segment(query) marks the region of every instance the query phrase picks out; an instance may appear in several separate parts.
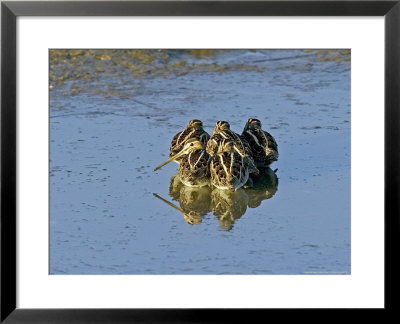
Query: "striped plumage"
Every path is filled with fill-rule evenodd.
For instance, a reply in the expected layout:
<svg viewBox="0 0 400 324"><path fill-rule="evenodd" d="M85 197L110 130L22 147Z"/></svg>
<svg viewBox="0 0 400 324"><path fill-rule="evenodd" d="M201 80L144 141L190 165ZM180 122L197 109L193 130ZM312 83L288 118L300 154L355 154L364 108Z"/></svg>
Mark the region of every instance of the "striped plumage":
<svg viewBox="0 0 400 324"><path fill-rule="evenodd" d="M235 151L242 156L247 155L246 146L242 141L239 135L234 132L230 129L230 124L225 121L218 121L216 124L212 134L207 144L206 148L208 153L213 156L217 153L220 145L222 146L229 141L233 141Z"/></svg>
<svg viewBox="0 0 400 324"><path fill-rule="evenodd" d="M211 185L217 188L234 191L243 186L249 181L250 186L253 179L249 179L249 174L259 175L257 167L266 168L279 157L277 144L272 135L261 129L261 123L258 119L250 118L247 122L241 136L231 130L228 121L217 121L211 137L204 131L202 122L198 120L191 120L183 131L175 135L171 143L169 159L154 169L155 171L171 161L180 163L178 175L182 183L190 187L199 187Z"/></svg>
<svg viewBox="0 0 400 324"><path fill-rule="evenodd" d="M204 186L209 185L210 181L210 176L209 167L210 157L204 148L200 149L196 149L189 152L188 154L184 155L180 162L179 171L179 175L182 182L184 184L191 187L200 187Z"/></svg>
<svg viewBox="0 0 400 324"><path fill-rule="evenodd" d="M249 178L249 169L248 160L240 155L234 148L234 143L230 141L224 144L224 146L220 145L217 153L212 158L210 164L211 184L219 189L235 191L246 183Z"/></svg>
<svg viewBox="0 0 400 324"><path fill-rule="evenodd" d="M170 146L170 150L169 157L171 157L177 154L181 151L188 140L193 138L198 140L205 145L206 145L210 137L210 135L205 131L204 131L202 122L199 120L193 119L195 120L190 120L185 129L178 133L174 136ZM175 161L179 163L182 157L180 157Z"/></svg>
<svg viewBox="0 0 400 324"><path fill-rule="evenodd" d="M230 128L230 124L225 121L218 121L208 142L206 149L210 156L214 156L218 151L220 147L224 147L228 142L232 142L233 144L234 151L242 157L245 161L248 166L249 173L253 173L258 174L258 171L253 160L250 146L244 137L234 132Z"/></svg>
<svg viewBox="0 0 400 324"><path fill-rule="evenodd" d="M199 187L204 186L209 184L209 165L210 157L205 149L205 144L194 138L189 138L183 148L176 154L170 157L164 162L153 170L156 171L171 161L175 161L179 159L180 163L178 172L182 183L188 186Z"/></svg>
<svg viewBox="0 0 400 324"><path fill-rule="evenodd" d="M254 118L250 118L247 122L242 133L242 137L247 141L251 149L252 156L254 160L256 167L268 167L272 162L277 161L279 156L278 151L278 146L275 140L271 134L261 129L261 124L260 120Z"/></svg>

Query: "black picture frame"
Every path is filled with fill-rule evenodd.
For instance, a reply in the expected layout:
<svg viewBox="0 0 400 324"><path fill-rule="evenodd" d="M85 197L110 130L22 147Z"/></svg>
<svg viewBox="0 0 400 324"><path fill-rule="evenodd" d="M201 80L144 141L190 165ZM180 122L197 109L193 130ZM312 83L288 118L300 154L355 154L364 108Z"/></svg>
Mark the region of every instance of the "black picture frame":
<svg viewBox="0 0 400 324"><path fill-rule="evenodd" d="M399 110L400 94L400 1L270 1L121 1L1 1L1 243L1 323L143 323L153 322L167 323L236 322L241 316L246 316L248 320L259 318L267 320L266 316L280 310L266 309L97 309L20 309L16 307L17 294L16 277L17 268L16 263L16 215L17 207L16 194L17 190L16 173L17 156L16 99L16 49L17 39L16 20L18 16L384 16L385 22L385 173L385 305L384 309L376 309L378 316L395 311L398 305L396 298L399 280L395 261L398 255L400 225L399 216L399 165L400 147L399 140L400 118ZM310 316L307 310L294 310L301 316ZM371 312L363 313L370 318Z"/></svg>

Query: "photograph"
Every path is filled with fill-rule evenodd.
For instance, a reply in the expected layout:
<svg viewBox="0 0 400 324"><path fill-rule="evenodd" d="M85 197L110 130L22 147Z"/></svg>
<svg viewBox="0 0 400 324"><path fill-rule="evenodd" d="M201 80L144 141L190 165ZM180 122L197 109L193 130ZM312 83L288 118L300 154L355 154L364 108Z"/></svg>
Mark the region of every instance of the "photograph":
<svg viewBox="0 0 400 324"><path fill-rule="evenodd" d="M49 48L49 275L351 275L351 50L347 48L318 49L314 48L279 49L257 48L214 49L210 48L182 49Z"/></svg>
<svg viewBox="0 0 400 324"><path fill-rule="evenodd" d="M25 1L9 0L1 2L1 149L2 169L0 322L105 323L235 322L239 314L246 316L298 310L376 310L380 318L398 309L392 293L399 284L394 262L399 240L399 112L400 1L319 0L313 1L191 1Z"/></svg>

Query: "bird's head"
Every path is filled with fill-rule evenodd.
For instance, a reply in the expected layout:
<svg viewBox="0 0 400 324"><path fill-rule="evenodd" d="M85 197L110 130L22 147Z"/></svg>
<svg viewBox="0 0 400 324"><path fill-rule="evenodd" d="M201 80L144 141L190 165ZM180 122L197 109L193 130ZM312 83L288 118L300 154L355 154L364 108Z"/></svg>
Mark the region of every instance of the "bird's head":
<svg viewBox="0 0 400 324"><path fill-rule="evenodd" d="M214 132L217 131L229 130L230 128L230 124L226 121L218 121L215 126L214 131Z"/></svg>
<svg viewBox="0 0 400 324"><path fill-rule="evenodd" d="M203 124L202 121L195 119L194 120L190 120L187 125L187 128L201 129L203 128Z"/></svg>
<svg viewBox="0 0 400 324"><path fill-rule="evenodd" d="M205 145L205 144L199 141L198 139L194 138L189 138L185 144L182 150L176 154L170 157L164 162L153 170L156 171L165 165L179 158L184 155L188 154L193 151L195 150L204 149Z"/></svg>
<svg viewBox="0 0 400 324"><path fill-rule="evenodd" d="M261 121L258 119L253 118L249 118L245 126L245 130L252 129L260 129L261 127Z"/></svg>

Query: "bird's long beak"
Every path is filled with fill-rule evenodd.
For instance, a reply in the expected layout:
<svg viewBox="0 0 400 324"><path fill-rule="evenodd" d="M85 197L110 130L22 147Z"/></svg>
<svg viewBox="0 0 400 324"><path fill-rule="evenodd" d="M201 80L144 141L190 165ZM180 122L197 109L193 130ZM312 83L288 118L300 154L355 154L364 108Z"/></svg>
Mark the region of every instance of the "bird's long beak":
<svg viewBox="0 0 400 324"><path fill-rule="evenodd" d="M173 156L169 158L164 162L155 168L153 171L156 171L163 167L165 165L178 158L184 154L186 152L182 151Z"/></svg>

